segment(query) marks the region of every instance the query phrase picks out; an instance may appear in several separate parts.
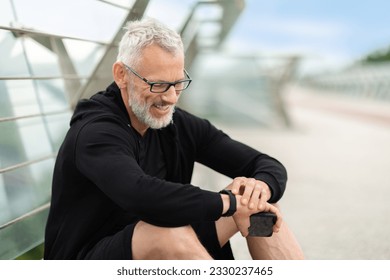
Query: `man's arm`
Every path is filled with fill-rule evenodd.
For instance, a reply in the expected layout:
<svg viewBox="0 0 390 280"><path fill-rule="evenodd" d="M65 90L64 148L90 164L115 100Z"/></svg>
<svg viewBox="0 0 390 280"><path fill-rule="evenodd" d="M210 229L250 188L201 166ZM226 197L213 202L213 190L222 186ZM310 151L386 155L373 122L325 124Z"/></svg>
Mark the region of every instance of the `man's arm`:
<svg viewBox="0 0 390 280"><path fill-rule="evenodd" d="M156 226L181 226L200 221L215 221L221 216L223 205L219 194L198 188L188 184L170 182L150 176L144 173L137 163L133 149L136 149L136 144L126 126L121 127L121 124L112 119L101 119L85 126L78 135L77 146L75 151L77 167L83 175L91 181L108 197L121 208L138 216L143 220Z"/></svg>
<svg viewBox="0 0 390 280"><path fill-rule="evenodd" d="M268 201L272 203L277 202L282 196L285 190L287 178L287 172L283 165L276 159L266 154L256 150L242 143L231 138L227 135L213 126L208 121L194 118L193 122L195 123L196 135L198 139L196 160L201 163L231 178L241 177L252 178L265 183L268 187L263 187L269 196Z"/></svg>

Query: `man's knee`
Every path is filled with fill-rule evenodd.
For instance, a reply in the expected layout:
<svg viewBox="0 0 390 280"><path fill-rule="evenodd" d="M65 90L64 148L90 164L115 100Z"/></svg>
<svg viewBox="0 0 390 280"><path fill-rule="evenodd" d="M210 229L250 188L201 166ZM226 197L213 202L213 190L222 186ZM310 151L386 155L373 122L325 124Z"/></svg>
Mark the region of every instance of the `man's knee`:
<svg viewBox="0 0 390 280"><path fill-rule="evenodd" d="M187 226L171 228L159 227L148 224L140 221L136 226L132 240L133 258L136 259L184 259L199 258L203 259L209 257L207 252L200 242L191 226Z"/></svg>

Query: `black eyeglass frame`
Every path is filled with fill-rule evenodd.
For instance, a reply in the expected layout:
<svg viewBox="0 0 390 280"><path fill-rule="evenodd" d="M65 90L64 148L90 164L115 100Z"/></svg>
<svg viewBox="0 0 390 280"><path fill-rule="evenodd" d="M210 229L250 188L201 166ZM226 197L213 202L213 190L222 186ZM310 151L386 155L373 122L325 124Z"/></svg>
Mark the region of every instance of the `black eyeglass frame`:
<svg viewBox="0 0 390 280"><path fill-rule="evenodd" d="M163 93L169 90L169 89L172 85L174 87L176 92L180 92L188 88L192 81L192 80L187 71L184 68L184 72L187 78L187 79L180 80L175 82L151 82L144 77L143 77L139 74L133 69L129 66L122 62L125 67L129 70L135 75L146 83L150 86L150 91L154 93ZM153 90L153 88L156 84L161 85L166 85L166 87L164 90L158 91ZM184 83L187 82L189 83L182 89L177 89L175 88L176 84L183 83Z"/></svg>

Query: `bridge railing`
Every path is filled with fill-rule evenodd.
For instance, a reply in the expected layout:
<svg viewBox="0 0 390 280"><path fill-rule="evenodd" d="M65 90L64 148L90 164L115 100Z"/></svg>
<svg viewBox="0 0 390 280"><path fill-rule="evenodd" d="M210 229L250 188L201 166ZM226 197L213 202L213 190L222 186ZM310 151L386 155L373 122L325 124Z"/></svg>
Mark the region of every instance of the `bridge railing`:
<svg viewBox="0 0 390 280"><path fill-rule="evenodd" d="M369 98L386 101L390 101L390 63L376 63L374 64L368 64L358 65L333 73L326 73L305 78L302 82L303 84L339 94L344 94L359 98Z"/></svg>

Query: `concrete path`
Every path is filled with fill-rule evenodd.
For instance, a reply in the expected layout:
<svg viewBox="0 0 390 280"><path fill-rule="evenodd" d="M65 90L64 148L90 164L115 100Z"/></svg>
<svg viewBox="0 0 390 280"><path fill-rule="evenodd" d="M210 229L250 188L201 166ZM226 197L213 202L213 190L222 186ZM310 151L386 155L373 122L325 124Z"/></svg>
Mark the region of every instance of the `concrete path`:
<svg viewBox="0 0 390 280"><path fill-rule="evenodd" d="M289 175L288 187L284 197L280 202L285 219L293 230L301 244L307 259L390 259L390 103L367 101L318 93L293 86L286 94L288 109L293 125L291 129L278 128L234 127L222 123L218 126L233 137L277 158L287 167ZM194 176L194 183L212 188L225 186L231 181L201 166L197 166ZM231 243L237 259L250 259L246 248L245 241L237 234Z"/></svg>

